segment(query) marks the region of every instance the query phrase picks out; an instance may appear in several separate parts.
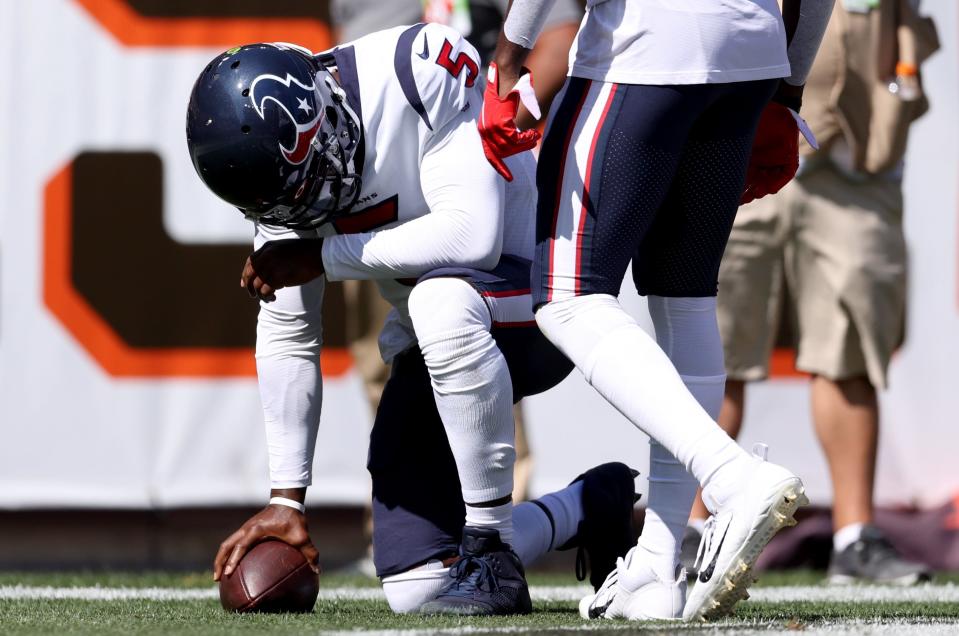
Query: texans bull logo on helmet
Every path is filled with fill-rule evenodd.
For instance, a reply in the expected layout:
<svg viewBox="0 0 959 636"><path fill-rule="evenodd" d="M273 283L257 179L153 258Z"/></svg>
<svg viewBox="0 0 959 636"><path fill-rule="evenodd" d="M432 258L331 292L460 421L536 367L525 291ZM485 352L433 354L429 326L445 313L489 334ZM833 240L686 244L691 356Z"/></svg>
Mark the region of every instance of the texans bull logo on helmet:
<svg viewBox="0 0 959 636"><path fill-rule="evenodd" d="M318 98L315 83L305 85L288 73L284 79L268 73L257 77L251 84L249 96L255 110L261 119L265 119L264 107L267 101L273 101L288 117L295 126L296 134L292 147L287 147L282 142L278 143L283 156L291 165L298 165L304 162L309 155L312 142L321 126L325 115L322 107L318 107Z"/></svg>

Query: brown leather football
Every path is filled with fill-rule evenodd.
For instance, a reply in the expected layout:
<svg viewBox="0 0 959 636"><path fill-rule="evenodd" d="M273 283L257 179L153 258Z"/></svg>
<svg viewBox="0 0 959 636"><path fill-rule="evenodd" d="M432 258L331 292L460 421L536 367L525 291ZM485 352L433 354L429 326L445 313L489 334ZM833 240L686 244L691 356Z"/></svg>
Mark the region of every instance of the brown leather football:
<svg viewBox="0 0 959 636"><path fill-rule="evenodd" d="M222 577L219 586L221 603L224 609L240 613L251 612L311 612L319 593L319 577L309 566L305 558L299 550L281 541L267 540L256 545L245 555L231 575Z"/></svg>

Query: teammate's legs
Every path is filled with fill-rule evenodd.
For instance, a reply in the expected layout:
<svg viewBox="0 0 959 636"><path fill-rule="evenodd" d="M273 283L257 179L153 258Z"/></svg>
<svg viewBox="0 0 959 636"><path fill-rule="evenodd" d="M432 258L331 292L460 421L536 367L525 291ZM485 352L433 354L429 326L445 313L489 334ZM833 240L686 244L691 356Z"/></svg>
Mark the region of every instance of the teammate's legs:
<svg viewBox="0 0 959 636"><path fill-rule="evenodd" d="M717 419L722 402L725 374L716 318L715 297L704 298L648 296L648 305L658 343L674 365L686 387L711 418ZM669 581L677 577L680 552L690 510L699 485L681 463L658 442L650 438L649 494L643 532L638 544L661 580Z"/></svg>
<svg viewBox="0 0 959 636"><path fill-rule="evenodd" d="M621 307L615 297L628 264L655 219L669 191L686 142L697 119L708 106L713 89L706 86L643 86L584 83L577 94L571 81L544 143L543 156L553 147L560 167L541 160L539 172L538 249L533 277L535 297L540 305L535 318L546 335L580 368L587 380L610 402L681 461L701 482L707 483L722 466L746 455L723 433L690 393L664 352Z"/></svg>
<svg viewBox="0 0 959 636"><path fill-rule="evenodd" d="M764 543L765 530L780 528L799 500L801 483L789 472L770 464L757 464L725 434L692 395L664 352L623 311L609 291L622 274L622 247L647 247L645 220L682 235L684 224L663 216L668 209L661 195L650 210L650 192L656 192L657 176L663 178L662 168L650 160L649 146L663 150L652 141L673 135L685 159L690 152L699 177L677 187L679 158L674 154L671 172L664 177L672 189L669 196L696 213L687 218L703 226L693 233L700 252L675 251L691 259L687 262L665 260L673 269L656 269L657 277L639 276L640 291L663 296L714 296L717 269L742 186L748 150L758 117L773 88L774 81L745 84L677 87L626 86L623 100L633 108L620 108L608 131L601 121L592 137L607 150L600 158L591 151L582 168L582 204L541 191L540 219L549 218L550 231L543 234L537 259L546 275L536 281L543 290L537 320L547 336L571 358L597 390L692 473L703 486L707 505L722 516L724 527L709 548L710 563L685 610L691 618L724 611L742 595L749 567ZM603 606L598 596L588 601L588 609L634 618L675 616L682 595L652 584L663 576L629 566L620 570L616 589L626 590ZM723 158L735 166L715 176L715 165L703 161L715 143L695 129L714 111L726 109L725 117L747 122L746 131L723 131L741 142L744 152ZM646 610L644 594L651 590L658 606L652 613ZM701 110L688 122L682 105L699 104ZM561 239L566 231L574 249L563 251ZM642 190L630 190L630 184L653 183ZM691 503L692 489L683 487L683 496ZM647 274L640 252L638 272ZM597 168L602 172L597 183L590 176ZM604 233L603 226L617 227L621 231ZM631 216L640 219L631 224L620 219ZM718 112L714 124L727 123ZM725 175L737 172L739 177L723 180ZM662 542L677 544L675 536ZM730 105L738 101L735 116ZM608 268L614 258L617 268Z"/></svg>
<svg viewBox="0 0 959 636"><path fill-rule="evenodd" d="M662 87L598 84L581 86L579 100L572 84L556 113L542 155L553 145L557 166L540 161L537 266L532 280L541 304L536 320L552 341L574 361L595 389L651 436L650 501L641 557L631 553L613 585L585 600L581 610L586 617L675 618L682 612L686 581L674 570L677 540L669 525L684 528L695 485L665 447L684 452L684 461L700 461L700 473L707 476L723 463L744 453L718 429L689 392L665 352L621 307L615 297L630 259L653 224L678 170L686 141L697 119L711 100L711 91L703 87ZM670 339L661 319L656 335ZM666 319L665 308L652 315ZM622 586L628 593L615 593Z"/></svg>
<svg viewBox="0 0 959 636"><path fill-rule="evenodd" d="M713 92L720 94L691 129L669 193L650 229L640 245L633 263L634 280L640 293L647 295L657 340L681 376L688 390L713 420L719 418L725 378L722 344L717 323L715 298L719 266L741 195L756 119L774 83L756 82L732 87L719 87ZM659 576L667 579L676 572L686 524L698 484L682 465L655 440L651 440L650 491L646 524L639 544L654 562Z"/></svg>
<svg viewBox="0 0 959 636"><path fill-rule="evenodd" d="M725 85L720 96L697 123L690 136L669 200L642 245L634 266L637 286L642 293L673 297L676 306L680 297L689 303L698 302L708 313L707 320L685 334L685 340L699 337L700 373L722 376L724 368L721 343L715 320L715 302L719 265L741 195L743 179L758 116L774 87L774 81ZM743 596L752 578L748 571L771 535L791 521L792 513L802 500L802 484L791 472L775 465L756 460L727 462L703 485L704 498L715 515L704 529L698 582L689 595L684 613L686 619L722 616ZM704 402L712 402L712 416L718 416L721 392ZM675 536L679 536L680 527L677 523Z"/></svg>
<svg viewBox="0 0 959 636"><path fill-rule="evenodd" d="M790 184L776 196L765 197L739 208L723 254L719 275L717 315L727 377L718 423L735 440L738 436L743 422L746 382L767 378L769 361L780 320L782 297L790 291L785 283L784 266L784 244L792 232L791 211L801 205L794 197L795 185ZM690 525L695 531L687 531L682 561L687 568L692 567L709 512L698 497L690 514Z"/></svg>

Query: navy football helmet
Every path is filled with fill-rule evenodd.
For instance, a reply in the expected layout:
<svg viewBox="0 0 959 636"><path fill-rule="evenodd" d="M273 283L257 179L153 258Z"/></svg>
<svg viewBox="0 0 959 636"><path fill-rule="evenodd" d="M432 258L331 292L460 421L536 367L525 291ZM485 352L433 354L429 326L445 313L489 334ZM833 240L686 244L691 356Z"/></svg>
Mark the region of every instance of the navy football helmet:
<svg viewBox="0 0 959 636"><path fill-rule="evenodd" d="M361 181L352 162L361 138L361 124L331 72L307 50L294 45L261 43L231 49L216 57L200 75L193 88L187 112L187 142L192 161L201 179L217 196L240 209L250 220L295 229L313 229L349 211L359 194Z"/></svg>

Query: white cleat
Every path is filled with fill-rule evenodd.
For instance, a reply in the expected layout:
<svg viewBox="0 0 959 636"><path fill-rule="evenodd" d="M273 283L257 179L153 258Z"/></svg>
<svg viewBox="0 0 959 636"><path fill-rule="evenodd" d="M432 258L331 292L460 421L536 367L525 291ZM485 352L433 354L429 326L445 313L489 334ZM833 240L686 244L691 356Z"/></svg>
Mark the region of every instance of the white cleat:
<svg viewBox="0 0 959 636"><path fill-rule="evenodd" d="M754 580L752 568L763 549L780 529L796 524L793 516L797 508L808 503L801 480L785 468L765 461L765 447L757 444L753 466L745 471L739 491L727 500L707 522L697 557L698 578L689 595L683 616L687 620L710 620L729 615L738 601L748 598L747 588Z"/></svg>
<svg viewBox="0 0 959 636"><path fill-rule="evenodd" d="M581 599L578 608L583 619L620 618L631 620L669 620L681 618L686 594L686 570L680 570L675 581L663 581L639 558L635 558L636 550L634 546L624 558L618 558L616 568L608 576L598 591Z"/></svg>

